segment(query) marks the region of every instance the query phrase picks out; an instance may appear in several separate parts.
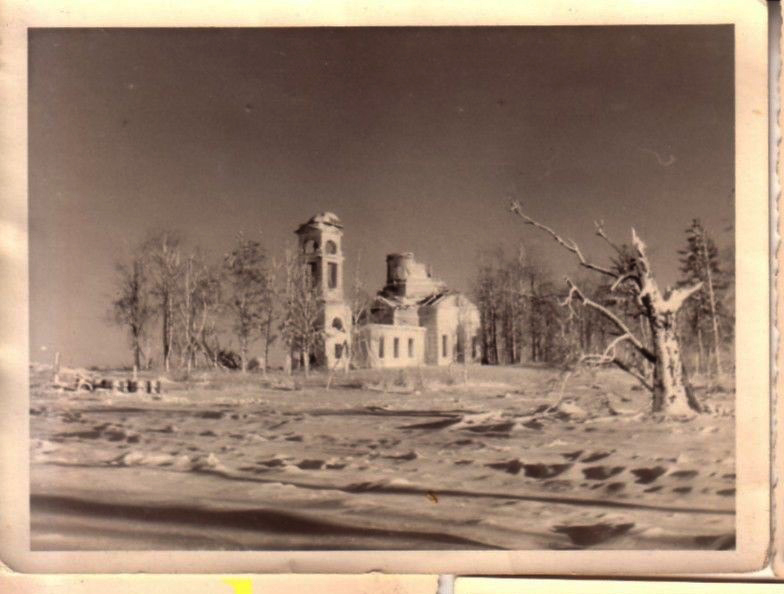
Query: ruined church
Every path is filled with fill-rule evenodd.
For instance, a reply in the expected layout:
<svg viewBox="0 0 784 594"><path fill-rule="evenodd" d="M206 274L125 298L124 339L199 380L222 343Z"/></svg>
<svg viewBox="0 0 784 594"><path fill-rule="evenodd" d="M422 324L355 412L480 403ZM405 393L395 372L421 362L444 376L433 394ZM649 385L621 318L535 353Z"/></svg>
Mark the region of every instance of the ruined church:
<svg viewBox="0 0 784 594"><path fill-rule="evenodd" d="M432 277L430 270L409 252L388 255L386 259L386 283L357 321L357 328L352 328L352 311L344 296L343 268L344 258L342 248L343 225L335 213L325 212L316 215L297 228L298 244L301 256L310 270L311 277L318 285L323 303L321 324L324 329L324 339L312 359L315 364L329 368L396 368L426 365L447 365L453 362L473 362L479 359L478 333L480 322L478 309L466 296L450 289L442 282Z"/></svg>

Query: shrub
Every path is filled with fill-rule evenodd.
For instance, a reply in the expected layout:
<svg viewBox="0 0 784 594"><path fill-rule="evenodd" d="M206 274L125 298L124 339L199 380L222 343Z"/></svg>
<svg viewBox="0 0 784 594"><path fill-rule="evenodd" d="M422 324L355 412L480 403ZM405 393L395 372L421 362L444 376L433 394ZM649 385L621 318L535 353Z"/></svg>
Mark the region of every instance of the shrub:
<svg viewBox="0 0 784 594"><path fill-rule="evenodd" d="M224 368L232 370L239 370L241 367L241 358L238 353L225 349L221 349L218 354L217 359L218 363Z"/></svg>
<svg viewBox="0 0 784 594"><path fill-rule="evenodd" d="M247 367L248 371L256 371L263 370L264 366L264 362L263 358L259 357L254 357L249 360Z"/></svg>

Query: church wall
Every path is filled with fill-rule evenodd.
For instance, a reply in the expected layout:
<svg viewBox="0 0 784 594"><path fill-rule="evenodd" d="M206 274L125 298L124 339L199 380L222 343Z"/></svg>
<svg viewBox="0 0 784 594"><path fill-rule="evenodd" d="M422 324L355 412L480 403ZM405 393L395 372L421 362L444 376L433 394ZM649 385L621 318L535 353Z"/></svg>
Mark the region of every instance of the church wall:
<svg viewBox="0 0 784 594"><path fill-rule="evenodd" d="M440 326L438 322L437 309L429 306L424 306L419 309L420 325L426 329L425 344L425 363L429 365L439 365L438 338Z"/></svg>
<svg viewBox="0 0 784 594"><path fill-rule="evenodd" d="M394 324L402 325L419 326L419 315L416 307L406 307L404 308L398 308L394 310L394 318L393 320Z"/></svg>
<svg viewBox="0 0 784 594"><path fill-rule="evenodd" d="M478 309L464 297L456 295L451 295L433 305L420 307L420 323L427 329L426 344L426 363L430 365L448 365L458 359L458 345L461 345L470 362L474 359L473 347L473 339L479 329L479 316ZM458 336L459 331L463 332L462 336Z"/></svg>
<svg viewBox="0 0 784 594"><path fill-rule="evenodd" d="M437 334L438 356L438 365L448 365L454 361L454 353L456 334L458 323L458 309L450 304L451 299L436 305Z"/></svg>
<svg viewBox="0 0 784 594"><path fill-rule="evenodd" d="M368 324L360 328L357 334L356 354L355 363L358 367L379 368L396 368L421 366L425 361L425 329L417 326L400 326L381 324ZM397 339L397 357L395 346ZM410 344L414 352L409 351Z"/></svg>
<svg viewBox="0 0 784 594"><path fill-rule="evenodd" d="M337 367L348 366L348 349L351 343L351 309L343 303L329 303L324 304L324 318L325 338L323 348L323 364L332 369L338 363Z"/></svg>

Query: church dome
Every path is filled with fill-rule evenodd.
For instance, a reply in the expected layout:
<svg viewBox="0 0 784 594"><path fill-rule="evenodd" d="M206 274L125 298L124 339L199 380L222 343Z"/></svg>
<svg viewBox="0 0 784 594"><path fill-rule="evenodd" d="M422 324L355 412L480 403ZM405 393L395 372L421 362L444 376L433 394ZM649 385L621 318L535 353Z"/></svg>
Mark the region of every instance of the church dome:
<svg viewBox="0 0 784 594"><path fill-rule="evenodd" d="M316 224L320 223L330 225L341 227L342 225L341 221L338 216L334 213L329 211L325 211L315 215L309 219L308 223L310 224L314 223Z"/></svg>
<svg viewBox="0 0 784 594"><path fill-rule="evenodd" d="M318 229L327 226L334 227L342 231L343 226L341 221L335 213L329 211L325 211L312 216L309 220L298 227L295 232L299 234L305 233L309 230Z"/></svg>

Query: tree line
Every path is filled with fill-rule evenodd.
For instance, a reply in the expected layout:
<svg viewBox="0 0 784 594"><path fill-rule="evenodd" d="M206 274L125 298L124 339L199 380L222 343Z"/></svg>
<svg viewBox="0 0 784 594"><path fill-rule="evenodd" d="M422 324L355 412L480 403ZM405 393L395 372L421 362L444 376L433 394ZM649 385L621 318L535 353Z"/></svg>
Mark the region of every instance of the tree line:
<svg viewBox="0 0 784 594"><path fill-rule="evenodd" d="M569 307L570 285L555 280L552 271L522 241L512 255L500 248L482 251L474 284L474 294L481 318L480 336L483 363L492 365L530 363L563 366L573 365L586 354L603 351L619 334L618 325L596 307ZM734 255L731 249L721 252L700 221L694 219L685 231L683 246L678 250L680 275L675 290L700 284L699 288L678 311L678 338L690 371L717 376L731 369L731 356L734 327ZM639 255L633 245L614 243L608 267L597 274L582 273L574 279L582 295L589 296L592 302L610 310L647 344L653 339L650 324L638 290L628 279L638 276ZM646 370L645 357L626 348L633 366ZM602 227L597 225L597 235L608 239ZM573 244L564 239L569 251Z"/></svg>
<svg viewBox="0 0 784 594"><path fill-rule="evenodd" d="M632 244L616 244L597 224L597 234L613 248L609 264L602 266L588 261L575 243L528 217L518 208L512 210L528 224L545 232L576 257L583 273L564 283L555 280L552 271L522 242L512 256L499 248L481 253L473 289L481 320L479 337L484 365L532 363L569 368L579 363L596 364L611 363L625 369L650 388L657 370L656 342L664 332L682 353L684 371L717 375L731 370L734 323L734 268L732 250L721 252L698 219L686 229L683 246L678 251L681 275L675 287L662 292L655 284L643 243L633 232ZM324 339L319 288L298 250L288 249L280 255L270 254L260 240L238 235L232 248L216 261L211 261L199 247L190 247L176 231L152 232L117 269L117 291L112 303L112 320L127 330L135 367L145 369L155 365L166 371L204 366L246 370L255 365L266 372L272 346L278 341L287 353L296 352L306 373L311 356ZM355 333L372 300L356 274L348 299ZM258 343L262 357L250 357ZM227 337L236 342L236 347L226 348Z"/></svg>
<svg viewBox="0 0 784 594"><path fill-rule="evenodd" d="M188 247L181 234L171 231L160 231L151 234L133 250L129 259L116 265L116 290L111 309L112 321L127 329L134 366L140 370L156 366L167 372L176 369L190 370L203 366L245 370L254 365L266 372L271 349L279 341L287 351L298 350L310 352L322 337L323 330L319 326L319 288L296 250L289 249L277 257L269 253L260 240L238 235L232 249L217 261L211 261L199 247ZM251 357L252 347L260 343L261 357ZM229 336L236 342L236 348L227 348L225 343Z"/></svg>

